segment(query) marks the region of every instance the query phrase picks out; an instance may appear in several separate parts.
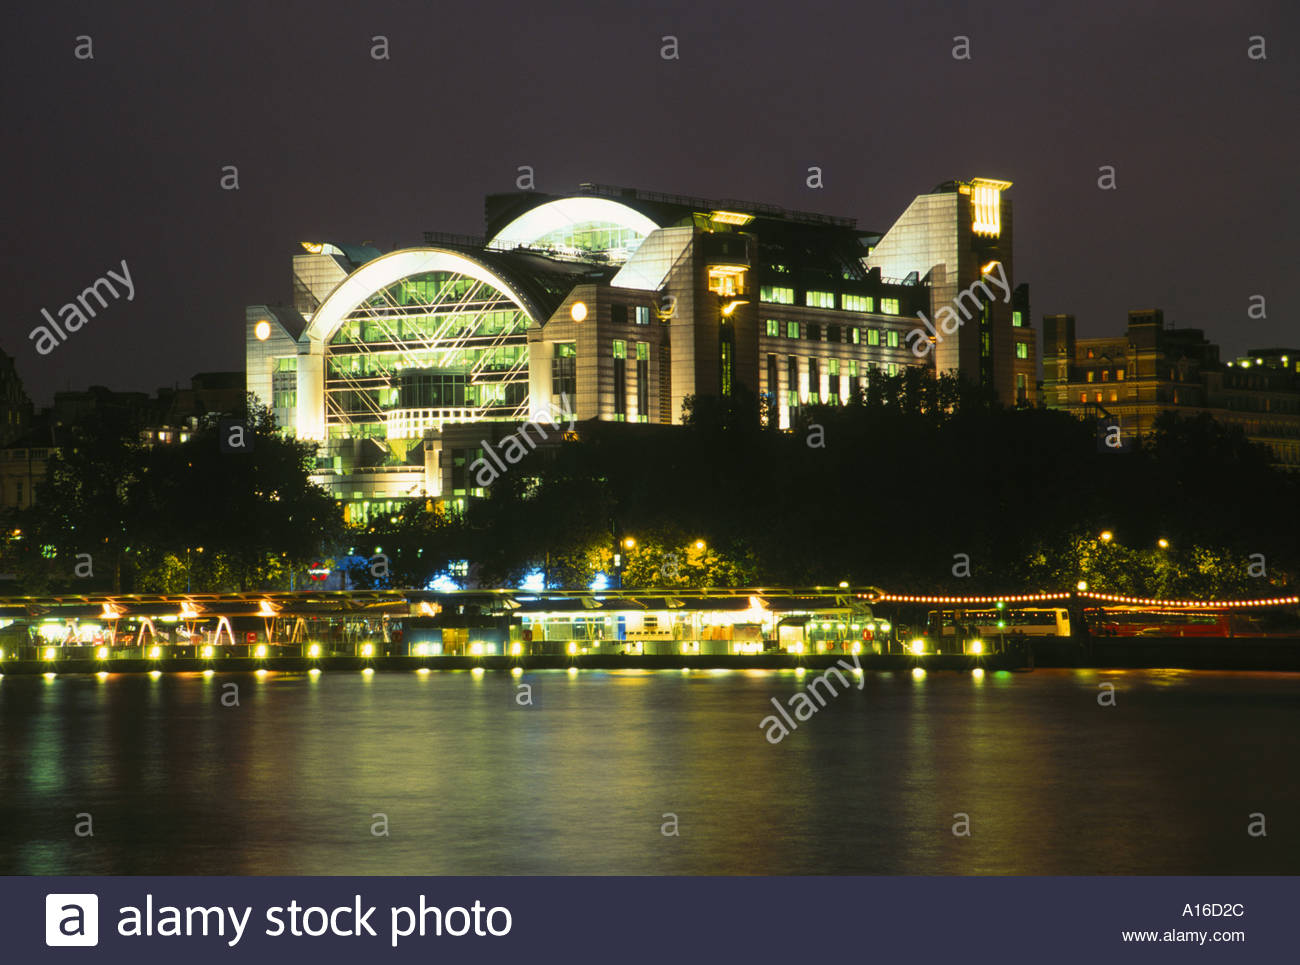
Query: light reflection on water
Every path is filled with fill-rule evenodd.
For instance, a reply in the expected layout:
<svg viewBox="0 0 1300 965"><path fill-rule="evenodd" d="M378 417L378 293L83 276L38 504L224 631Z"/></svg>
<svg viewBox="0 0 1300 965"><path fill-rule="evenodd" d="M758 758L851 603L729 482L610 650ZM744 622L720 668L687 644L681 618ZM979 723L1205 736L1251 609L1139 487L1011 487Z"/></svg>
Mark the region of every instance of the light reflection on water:
<svg viewBox="0 0 1300 965"><path fill-rule="evenodd" d="M773 746L759 722L819 676L788 671L627 671L503 673L277 673L6 677L0 681L0 874L536 874L561 873L1215 874L1294 873L1300 865L1300 836L1286 820L1300 811L1299 675L1158 671L1063 671L846 675L851 685ZM1257 810L1268 816L1268 838L1252 839L1245 830ZM94 838L77 838L72 830L84 811L93 816ZM970 838L951 834L959 813L969 815ZM389 837L369 833L380 812L389 819ZM1098 703L1104 682L1115 686L1115 707ZM675 814L679 837L660 833Z"/></svg>

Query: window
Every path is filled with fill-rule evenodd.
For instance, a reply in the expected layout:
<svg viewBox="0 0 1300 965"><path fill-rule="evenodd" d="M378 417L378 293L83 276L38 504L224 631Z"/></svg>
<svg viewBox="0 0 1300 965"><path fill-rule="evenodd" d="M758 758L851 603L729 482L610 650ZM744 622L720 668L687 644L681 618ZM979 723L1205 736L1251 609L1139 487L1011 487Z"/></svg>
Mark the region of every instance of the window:
<svg viewBox="0 0 1300 965"><path fill-rule="evenodd" d="M1023 313L1020 311L1012 311L1012 323L1013 327L1023 327Z"/></svg>
<svg viewBox="0 0 1300 965"><path fill-rule="evenodd" d="M612 347L612 353L614 361L614 379L613 404L615 421L625 421L627 412L626 369L626 342L622 340L613 340Z"/></svg>
<svg viewBox="0 0 1300 965"><path fill-rule="evenodd" d="M858 368L858 362L855 358L848 361L848 374L851 379L856 379L859 373Z"/></svg>
<svg viewBox="0 0 1300 965"><path fill-rule="evenodd" d="M1125 377L1125 368L1119 368L1116 372L1116 381L1123 381Z"/></svg>
<svg viewBox="0 0 1300 965"><path fill-rule="evenodd" d="M639 325L650 325L650 308L647 306L635 306L635 323Z"/></svg>
<svg viewBox="0 0 1300 965"><path fill-rule="evenodd" d="M880 302L880 312L883 314L896 315L900 314L900 303L898 299L894 298L882 298Z"/></svg>
<svg viewBox="0 0 1300 965"><path fill-rule="evenodd" d="M766 335L773 337L780 337L780 321L775 319L768 319L766 322Z"/></svg>
<svg viewBox="0 0 1300 965"><path fill-rule="evenodd" d="M899 347L899 333L895 329L887 332L887 346L891 348L895 348Z"/></svg>
<svg viewBox="0 0 1300 965"><path fill-rule="evenodd" d="M774 286L761 286L760 291L760 300L766 302L781 304L794 304L794 289Z"/></svg>
<svg viewBox="0 0 1300 965"><path fill-rule="evenodd" d="M806 323L806 338L811 341L821 341L821 325L814 323Z"/></svg>
<svg viewBox="0 0 1300 965"><path fill-rule="evenodd" d="M648 375L649 343L645 342L638 342L636 346L636 362L637 422L648 422L649 402L649 379Z"/></svg>
<svg viewBox="0 0 1300 965"><path fill-rule="evenodd" d="M870 296L847 294L841 295L843 310L847 311L864 312L870 312L874 311L874 299Z"/></svg>
<svg viewBox="0 0 1300 965"><path fill-rule="evenodd" d="M567 396L572 403L576 403L576 347L574 343L557 343L554 347L554 354L552 358L552 396Z"/></svg>
<svg viewBox="0 0 1300 965"><path fill-rule="evenodd" d="M872 328L867 329L868 345L871 346L880 346L880 334L879 330Z"/></svg>
<svg viewBox="0 0 1300 965"><path fill-rule="evenodd" d="M627 321L627 305L615 304L611 306L611 322L617 324L625 324Z"/></svg>
<svg viewBox="0 0 1300 965"><path fill-rule="evenodd" d="M788 321L786 324L786 333L788 338L794 339L798 339L800 334L800 324L796 321Z"/></svg>
<svg viewBox="0 0 1300 965"><path fill-rule="evenodd" d="M777 355L773 354L768 354L766 358L767 394L770 405L775 406L776 402L778 386L778 370Z"/></svg>
<svg viewBox="0 0 1300 965"><path fill-rule="evenodd" d="M898 374L899 368L898 364L892 362L887 364L887 374L890 376L895 376Z"/></svg>
<svg viewBox="0 0 1300 965"><path fill-rule="evenodd" d="M1016 357L1018 359L1024 360L1028 358L1028 344L1023 342L1018 342L1015 347Z"/></svg>
<svg viewBox="0 0 1300 965"><path fill-rule="evenodd" d="M1116 390L1111 390L1110 395L1110 402L1118 402L1118 395Z"/></svg>
<svg viewBox="0 0 1300 965"><path fill-rule="evenodd" d="M849 329L851 343L856 345L860 343L861 331L858 327L853 327Z"/></svg>
<svg viewBox="0 0 1300 965"><path fill-rule="evenodd" d="M809 359L809 373L808 396L810 404L818 404L820 400L820 360L814 357Z"/></svg>
<svg viewBox="0 0 1300 965"><path fill-rule="evenodd" d="M1086 374L1086 382L1090 383L1094 381L1094 372L1089 370Z"/></svg>
<svg viewBox="0 0 1300 965"><path fill-rule="evenodd" d="M1087 403L1087 397L1086 392L1080 392L1080 403Z"/></svg>
<svg viewBox="0 0 1300 965"><path fill-rule="evenodd" d="M791 420L793 423L794 415L800 405L799 394L799 363L797 357L792 356L787 359L787 400L788 406L791 411Z"/></svg>
<svg viewBox="0 0 1300 965"><path fill-rule="evenodd" d="M839 325L828 325L826 329L826 341L834 343L839 343L841 340L841 330Z"/></svg>
<svg viewBox="0 0 1300 965"><path fill-rule="evenodd" d="M835 306L835 294L831 292L807 290L805 304L810 307L827 308L833 309Z"/></svg>
<svg viewBox="0 0 1300 965"><path fill-rule="evenodd" d="M1101 375L1101 381L1105 382L1109 381L1109 370L1102 370Z"/></svg>
<svg viewBox="0 0 1300 965"><path fill-rule="evenodd" d="M828 384L827 401L833 404L839 404L840 363L838 359L832 358L828 360Z"/></svg>

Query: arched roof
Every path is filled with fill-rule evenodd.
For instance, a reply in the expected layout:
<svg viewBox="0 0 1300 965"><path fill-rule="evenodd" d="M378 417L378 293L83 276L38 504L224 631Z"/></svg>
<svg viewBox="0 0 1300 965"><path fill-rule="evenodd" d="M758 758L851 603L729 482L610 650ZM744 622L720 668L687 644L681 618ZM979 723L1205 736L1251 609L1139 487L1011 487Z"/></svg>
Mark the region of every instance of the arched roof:
<svg viewBox="0 0 1300 965"><path fill-rule="evenodd" d="M373 294L405 278L426 273L444 271L465 275L497 288L535 321L544 321L547 315L521 290L521 286L467 253L437 248L416 248L396 251L370 261L344 279L320 305L304 333L306 337L327 342L338 330L345 318Z"/></svg>
<svg viewBox="0 0 1300 965"><path fill-rule="evenodd" d="M585 223L604 223L631 230L645 236L658 229L660 225L644 214L622 203L608 198L582 196L557 199L533 208L516 218L499 231L489 243L492 247L527 247L555 231Z"/></svg>

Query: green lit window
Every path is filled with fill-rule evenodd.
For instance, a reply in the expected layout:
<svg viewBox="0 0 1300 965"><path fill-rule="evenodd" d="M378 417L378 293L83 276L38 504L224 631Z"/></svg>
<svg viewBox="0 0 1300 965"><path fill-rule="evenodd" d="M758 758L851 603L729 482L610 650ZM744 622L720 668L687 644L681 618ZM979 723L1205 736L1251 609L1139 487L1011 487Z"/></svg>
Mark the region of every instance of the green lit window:
<svg viewBox="0 0 1300 965"><path fill-rule="evenodd" d="M806 294L805 304L810 307L827 308L835 308L835 294L832 292L809 290Z"/></svg>
<svg viewBox="0 0 1300 965"><path fill-rule="evenodd" d="M617 359L626 359L627 355L626 348L626 342L623 340L613 340L613 357Z"/></svg>
<svg viewBox="0 0 1300 965"><path fill-rule="evenodd" d="M870 312L874 311L874 301L873 297L860 295L848 294L842 294L842 307L844 311L866 312Z"/></svg>
<svg viewBox="0 0 1300 965"><path fill-rule="evenodd" d="M899 347L899 334L895 329L887 332L887 347L894 348Z"/></svg>
<svg viewBox="0 0 1300 965"><path fill-rule="evenodd" d="M766 335L774 337L780 337L780 324L779 320L773 319L768 319L766 322Z"/></svg>
<svg viewBox="0 0 1300 965"><path fill-rule="evenodd" d="M1020 311L1012 311L1012 323L1013 327L1023 327L1023 313Z"/></svg>
<svg viewBox="0 0 1300 965"><path fill-rule="evenodd" d="M283 357L276 360L275 372L292 372L296 371L296 357L291 356L289 357Z"/></svg>
<svg viewBox="0 0 1300 965"><path fill-rule="evenodd" d="M1020 342L1016 344L1016 359L1028 359L1028 343Z"/></svg>
<svg viewBox="0 0 1300 965"><path fill-rule="evenodd" d="M789 321L786 323L787 331L787 337L793 339L799 338L800 332L800 324L796 321Z"/></svg>
<svg viewBox="0 0 1300 965"><path fill-rule="evenodd" d="M887 374L890 376L896 376L898 373L899 367L897 363L891 363L893 362L887 364Z"/></svg>
<svg viewBox="0 0 1300 965"><path fill-rule="evenodd" d="M860 344L861 334L861 330L856 327L849 328L850 336L850 340L852 344Z"/></svg>
<svg viewBox="0 0 1300 965"><path fill-rule="evenodd" d="M855 358L848 360L848 373L850 378L855 379L859 376L858 362Z"/></svg>
<svg viewBox="0 0 1300 965"><path fill-rule="evenodd" d="M636 345L636 357L638 360L645 361L649 359L649 343L645 342L638 342Z"/></svg>
<svg viewBox="0 0 1300 965"><path fill-rule="evenodd" d="M760 291L760 300L766 302L781 304L794 304L794 289L774 286L761 286Z"/></svg>
<svg viewBox="0 0 1300 965"><path fill-rule="evenodd" d="M867 332L869 346L880 346L880 332L876 329L868 329Z"/></svg>
<svg viewBox="0 0 1300 965"><path fill-rule="evenodd" d="M883 314L896 315L900 314L900 304L898 299L892 298L882 298L880 302L880 312Z"/></svg>

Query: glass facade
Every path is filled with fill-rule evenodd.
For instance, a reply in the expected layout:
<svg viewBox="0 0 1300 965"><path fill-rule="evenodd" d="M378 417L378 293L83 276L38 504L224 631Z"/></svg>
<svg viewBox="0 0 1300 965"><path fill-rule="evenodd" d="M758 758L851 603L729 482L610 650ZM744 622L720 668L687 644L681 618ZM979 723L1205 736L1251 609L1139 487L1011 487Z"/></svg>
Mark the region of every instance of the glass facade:
<svg viewBox="0 0 1300 965"><path fill-rule="evenodd" d="M527 410L528 381L527 316L506 294L489 284L457 273L441 271L407 277L373 294L345 317L325 349L325 422L328 438L418 438L425 429L456 421L523 418Z"/></svg>

